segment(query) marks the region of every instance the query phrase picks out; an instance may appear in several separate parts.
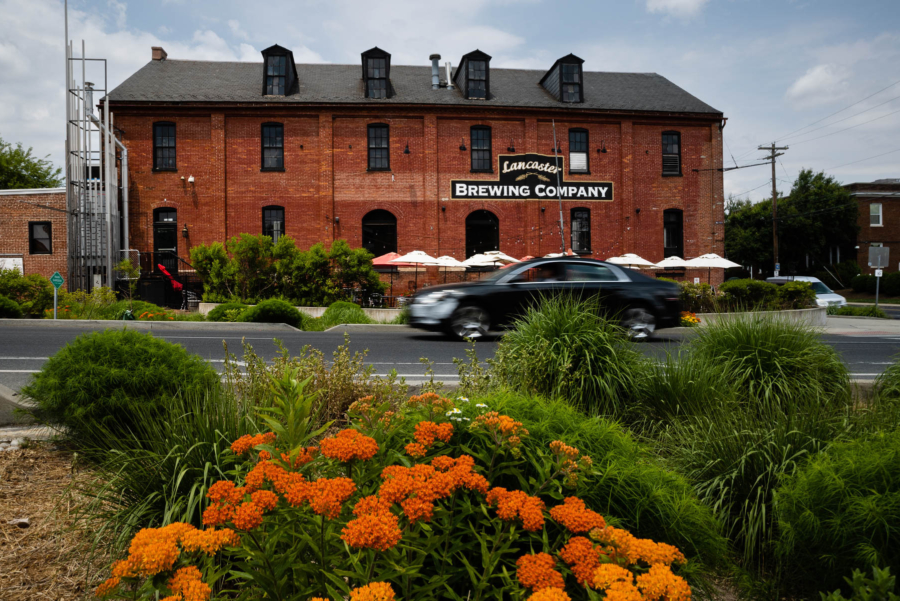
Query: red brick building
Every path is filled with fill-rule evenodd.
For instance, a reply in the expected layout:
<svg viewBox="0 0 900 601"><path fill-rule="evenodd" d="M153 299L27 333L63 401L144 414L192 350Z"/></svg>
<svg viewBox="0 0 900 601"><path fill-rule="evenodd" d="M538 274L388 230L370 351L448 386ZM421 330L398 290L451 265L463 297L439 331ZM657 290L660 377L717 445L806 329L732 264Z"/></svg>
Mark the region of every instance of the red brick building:
<svg viewBox="0 0 900 601"><path fill-rule="evenodd" d="M0 190L0 268L16 268L26 275L35 273L48 278L57 271L67 278L67 221L65 188L48 188L44 189L24 189Z"/></svg>
<svg viewBox="0 0 900 601"><path fill-rule="evenodd" d="M883 246L896 249L891 252L892 265L888 269L892 271L898 270L894 266L900 264L900 179L882 179L867 183L854 183L845 186L858 203L859 211L859 232L857 238L857 261L863 274L873 274L875 269L868 267L869 248L875 246Z"/></svg>
<svg viewBox="0 0 900 601"><path fill-rule="evenodd" d="M375 253L420 251L462 258L495 248L516 257L560 252L560 195L565 247L597 259L633 252L655 262L673 254L688 258L723 249L722 114L657 74L590 72L571 54L543 71L491 68L491 57L477 50L464 56L456 69L438 66L439 55L432 55L432 66L391 66L390 54L377 48L362 53L360 65L295 64L291 52L277 45L263 51L263 63L170 60L161 48L153 48L153 59L108 95L118 136L129 150L129 222L131 247L144 251L173 249L185 259L193 245L225 240L242 232L292 236L301 248L341 238Z"/></svg>

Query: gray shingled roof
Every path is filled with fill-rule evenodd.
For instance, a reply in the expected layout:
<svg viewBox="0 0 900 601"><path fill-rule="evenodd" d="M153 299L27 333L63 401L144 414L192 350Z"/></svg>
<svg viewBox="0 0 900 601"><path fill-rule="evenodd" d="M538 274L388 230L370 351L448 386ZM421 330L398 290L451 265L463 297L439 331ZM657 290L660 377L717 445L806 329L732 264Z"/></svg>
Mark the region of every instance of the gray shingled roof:
<svg viewBox="0 0 900 601"><path fill-rule="evenodd" d="M457 88L431 90L431 66L391 66L391 74L394 96L389 99L365 99L359 65L313 64L297 64L299 85L289 96L262 96L263 63L165 60L150 62L109 93L112 102L214 102L237 103L258 102L296 104L346 103L373 104L476 105L539 108L560 108L722 114L658 74L648 73L584 72L584 104L571 105L559 102L539 85L544 71L491 68L491 100L466 100Z"/></svg>

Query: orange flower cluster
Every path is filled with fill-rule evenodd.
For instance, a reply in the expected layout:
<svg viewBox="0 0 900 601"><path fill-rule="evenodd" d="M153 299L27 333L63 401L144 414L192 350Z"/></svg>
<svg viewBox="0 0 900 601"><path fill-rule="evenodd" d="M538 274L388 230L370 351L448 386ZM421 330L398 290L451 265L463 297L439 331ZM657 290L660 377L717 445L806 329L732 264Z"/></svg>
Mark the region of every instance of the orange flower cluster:
<svg viewBox="0 0 900 601"><path fill-rule="evenodd" d="M550 587L551 588L564 589L565 585L562 575L556 569L556 561L550 554L542 553L530 555L524 555L517 560L517 578L522 585L535 591Z"/></svg>
<svg viewBox="0 0 900 601"><path fill-rule="evenodd" d="M591 467L592 463L592 459L586 455L581 455L577 448L567 445L561 441L557 440L550 443L550 449L553 454L559 470L565 477L566 485L573 487L577 484L578 476L577 471L580 469L587 469Z"/></svg>
<svg viewBox="0 0 900 601"><path fill-rule="evenodd" d="M356 548L371 548L380 551L384 551L396 545L402 537L402 532L399 527L399 518L390 511L390 503L376 496L367 496L360 500L354 508L353 512L357 517L349 522L342 532L341 538L350 546Z"/></svg>
<svg viewBox="0 0 900 601"><path fill-rule="evenodd" d="M236 454L241 456L258 445L263 444L270 444L275 441L276 436L273 432L254 435L244 435L231 444L231 450Z"/></svg>
<svg viewBox="0 0 900 601"><path fill-rule="evenodd" d="M556 588L544 588L536 592L528 598L528 601L571 601L571 599L563 590Z"/></svg>
<svg viewBox="0 0 900 601"><path fill-rule="evenodd" d="M202 581L202 576L198 568L194 566L189 566L178 569L168 583L168 587L175 593L174 598L179 600L188 601L206 601L211 596L211 590L210 586Z"/></svg>
<svg viewBox="0 0 900 601"><path fill-rule="evenodd" d="M172 569L180 554L179 543L185 552L200 550L211 555L223 547L239 544L239 537L231 530L208 530L200 531L186 523L174 523L161 528L139 530L133 539L126 559L114 563L112 567L112 577L99 586L96 592L98 597L106 596L115 590L123 578L148 577ZM176 597L181 601L203 600L209 597L189 597L185 592L175 591L182 596ZM204 587L209 588L204 584L200 587L189 587L193 596Z"/></svg>
<svg viewBox="0 0 900 601"><path fill-rule="evenodd" d="M306 499L315 513L333 519L337 518L341 511L343 504L356 490L356 485L351 479L343 477L328 479L320 479L306 484Z"/></svg>
<svg viewBox="0 0 900 601"><path fill-rule="evenodd" d="M555 506L549 511L552 518L563 525L570 531L576 534L580 534L589 532L595 528L603 528L605 525L605 521L601 515L586 507L585 503L580 499L576 497L567 497L562 505Z"/></svg>
<svg viewBox="0 0 900 601"><path fill-rule="evenodd" d="M370 431L380 427L386 430L390 429L395 422L403 419L403 415L399 415L394 411L389 409L391 403L376 404L376 396L370 395L359 399L348 407L348 414L360 422L362 422L362 431Z"/></svg>
<svg viewBox="0 0 900 601"><path fill-rule="evenodd" d="M333 437L322 440L320 447L321 453L327 457L344 462L356 459L363 460L369 460L378 452L378 446L375 439L364 435L353 429L344 429Z"/></svg>
<svg viewBox="0 0 900 601"><path fill-rule="evenodd" d="M524 529L532 532L542 529L544 522L543 512L545 505L541 498L528 496L524 491L510 491L501 487L494 487L488 493L486 499L489 505L497 505L497 514L502 520L510 521L517 518L521 519Z"/></svg>
<svg viewBox="0 0 900 601"><path fill-rule="evenodd" d="M266 481L270 481L278 492L284 494L292 484L306 484L302 474L289 472L282 467L270 461L263 461L254 466L245 479L245 487L236 487L232 481L219 481L210 486L207 496L213 503L203 512L203 525L212 526L224 524L230 521L240 530L250 530L259 526L262 522L264 512L274 510L278 501L278 496L270 491L260 490ZM252 497L250 501L243 501L248 494Z"/></svg>
<svg viewBox="0 0 900 601"><path fill-rule="evenodd" d="M415 435L416 443L411 443L406 445L405 449L408 454L414 457L423 457L434 443L438 440L445 443L449 442L454 430L452 423L443 423L439 424L431 421L423 421L415 425Z"/></svg>
<svg viewBox="0 0 900 601"><path fill-rule="evenodd" d="M663 543L658 543L648 539L637 539L629 531L608 526L591 532L591 538L603 544L603 552L611 557L618 559L624 559L629 564L643 562L649 565L670 565L674 563L685 563L685 557L676 547Z"/></svg>
<svg viewBox="0 0 900 601"><path fill-rule="evenodd" d="M633 573L627 569L617 564L611 563L603 563L594 571L593 580L593 587L601 590L607 589L615 583L622 581L632 583L634 577Z"/></svg>
<svg viewBox="0 0 900 601"><path fill-rule="evenodd" d="M595 570L593 581L593 587L606 593L606 598L621 601L657 601L661 599L668 601L689 601L691 597L691 591L686 581L682 578L673 574L667 565L657 565L651 566L648 572L635 577L629 570L612 563L605 563Z"/></svg>
<svg viewBox="0 0 900 601"><path fill-rule="evenodd" d="M560 556L574 574L578 583L586 586L592 583L595 571L600 566L600 562L599 558L600 554L589 539L578 536L570 539L560 552Z"/></svg>
<svg viewBox="0 0 900 601"><path fill-rule="evenodd" d="M418 396L413 396L408 399L407 406L414 409L420 409L425 411L430 419L443 414L447 411L454 408L454 402L449 399L432 392L428 392Z"/></svg>
<svg viewBox="0 0 900 601"><path fill-rule="evenodd" d="M521 437L528 435L528 430L524 428L522 422L517 421L507 415L502 415L495 411L492 411L479 416L473 422L472 428L476 430L480 429L489 433L494 440L495 444L500 445L506 443L515 450L521 442Z"/></svg>
<svg viewBox="0 0 900 601"><path fill-rule="evenodd" d="M234 515L231 521L237 529L244 530L251 530L257 528L262 524L264 511L262 507L251 501L245 502L236 508Z"/></svg>
<svg viewBox="0 0 900 601"><path fill-rule="evenodd" d="M310 446L299 450L297 456L292 463L288 453L281 453L281 458L283 462L293 469L297 469L313 461L319 453L318 447Z"/></svg>
<svg viewBox="0 0 900 601"><path fill-rule="evenodd" d="M350 591L350 597L351 601L395 601L395 595L389 583L375 582L361 587L355 588Z"/></svg>

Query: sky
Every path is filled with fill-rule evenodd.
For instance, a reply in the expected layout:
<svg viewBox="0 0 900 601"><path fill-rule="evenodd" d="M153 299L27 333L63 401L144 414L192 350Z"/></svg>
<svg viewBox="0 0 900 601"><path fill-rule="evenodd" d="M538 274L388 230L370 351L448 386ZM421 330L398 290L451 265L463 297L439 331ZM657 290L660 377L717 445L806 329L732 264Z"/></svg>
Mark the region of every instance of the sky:
<svg viewBox="0 0 900 601"><path fill-rule="evenodd" d="M789 147L777 166L778 190L787 192L802 167L826 172L845 184L900 177L900 0L528 0L255 0L69 0L69 32L78 47L84 39L88 56L106 58L111 89L150 60L152 46L163 46L171 59L261 61L260 50L276 43L291 49L297 62L358 63L360 52L376 45L392 53L393 64L429 65L428 55L437 53L456 64L462 55L478 47L492 56L492 67L546 69L570 51L585 60L585 71L657 72L725 114L728 119L724 132L726 166L753 164L764 154L755 148L774 141ZM0 0L0 135L6 142L21 142L61 166L64 152L64 12L62 0ZM759 200L771 194L769 166L756 166L724 173L725 194Z"/></svg>

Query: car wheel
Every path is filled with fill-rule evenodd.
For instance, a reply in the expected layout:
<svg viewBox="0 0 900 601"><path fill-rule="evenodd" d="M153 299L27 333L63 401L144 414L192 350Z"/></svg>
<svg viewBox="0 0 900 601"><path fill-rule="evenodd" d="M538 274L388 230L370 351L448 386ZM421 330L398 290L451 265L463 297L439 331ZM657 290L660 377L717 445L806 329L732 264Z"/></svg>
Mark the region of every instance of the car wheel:
<svg viewBox="0 0 900 601"><path fill-rule="evenodd" d="M451 317L449 330L452 335L460 339L467 338L479 338L487 335L490 327L490 321L488 313L483 309L477 306L470 305L458 308Z"/></svg>
<svg viewBox="0 0 900 601"><path fill-rule="evenodd" d="M633 340L643 340L651 337L656 327L656 320L653 314L643 307L637 307L626 310L623 316L622 325L626 330L629 336Z"/></svg>

